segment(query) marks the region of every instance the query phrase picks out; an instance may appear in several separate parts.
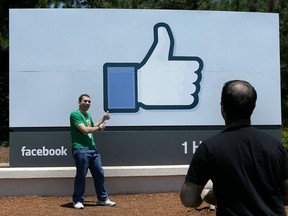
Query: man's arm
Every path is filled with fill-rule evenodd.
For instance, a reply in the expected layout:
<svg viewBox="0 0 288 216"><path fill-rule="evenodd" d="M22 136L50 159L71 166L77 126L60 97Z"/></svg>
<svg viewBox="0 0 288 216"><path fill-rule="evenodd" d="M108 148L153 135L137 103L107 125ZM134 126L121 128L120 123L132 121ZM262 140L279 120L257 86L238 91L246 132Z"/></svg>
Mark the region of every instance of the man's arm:
<svg viewBox="0 0 288 216"><path fill-rule="evenodd" d="M186 207L196 207L200 206L203 201L207 202L207 203L215 205L217 204L217 200L212 189L204 189L204 186L198 185L191 182L186 181L183 185L180 193L180 197L182 204Z"/></svg>
<svg viewBox="0 0 288 216"><path fill-rule="evenodd" d="M86 134L91 133L93 132L102 130L101 127L101 125L98 126L88 127L85 126L84 123L79 123L81 124L76 125L76 127L81 133Z"/></svg>
<svg viewBox="0 0 288 216"><path fill-rule="evenodd" d="M91 133L97 131L104 130L106 126L105 127L106 122L105 121L110 119L110 117L109 112L107 112L103 115L102 119L99 120L95 123L94 123L93 127L86 127L84 123L79 123L81 124L76 125L77 129L81 131L84 135L85 134Z"/></svg>
<svg viewBox="0 0 288 216"><path fill-rule="evenodd" d="M191 182L186 181L183 185L180 193L180 197L182 204L186 207L198 207L203 201L202 196L201 198L201 193L204 187L193 183Z"/></svg>

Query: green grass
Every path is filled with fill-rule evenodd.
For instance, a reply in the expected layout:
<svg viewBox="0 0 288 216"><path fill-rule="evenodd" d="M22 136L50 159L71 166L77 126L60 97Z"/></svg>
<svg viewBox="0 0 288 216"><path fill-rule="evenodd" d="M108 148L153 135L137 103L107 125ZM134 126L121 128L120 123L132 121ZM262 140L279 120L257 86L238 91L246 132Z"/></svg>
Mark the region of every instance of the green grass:
<svg viewBox="0 0 288 216"><path fill-rule="evenodd" d="M8 147L9 145L9 136L10 128L8 127L1 127L0 125L0 146L4 147Z"/></svg>
<svg viewBox="0 0 288 216"><path fill-rule="evenodd" d="M9 141L0 141L0 146L4 147L8 147L9 145Z"/></svg>
<svg viewBox="0 0 288 216"><path fill-rule="evenodd" d="M288 148L288 128L282 128L282 142L285 147Z"/></svg>

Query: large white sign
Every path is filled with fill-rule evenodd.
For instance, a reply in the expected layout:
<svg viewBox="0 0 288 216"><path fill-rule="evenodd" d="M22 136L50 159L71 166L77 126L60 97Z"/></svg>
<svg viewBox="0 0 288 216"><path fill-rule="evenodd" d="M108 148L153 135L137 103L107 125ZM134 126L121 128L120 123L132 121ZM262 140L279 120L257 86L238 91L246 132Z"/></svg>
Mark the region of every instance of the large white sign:
<svg viewBox="0 0 288 216"><path fill-rule="evenodd" d="M225 124L220 113L220 96L222 87L225 82L232 79L241 79L249 81L256 88L258 95L257 105L251 123L259 125L281 125L279 34L279 14L261 13L217 12L199 11L87 9L12 9L10 13L10 127L48 127L69 126L69 113L78 107L78 96L83 93L89 93L93 99L90 110L95 119L100 118L105 110L109 110L112 117L107 126L221 125Z"/></svg>

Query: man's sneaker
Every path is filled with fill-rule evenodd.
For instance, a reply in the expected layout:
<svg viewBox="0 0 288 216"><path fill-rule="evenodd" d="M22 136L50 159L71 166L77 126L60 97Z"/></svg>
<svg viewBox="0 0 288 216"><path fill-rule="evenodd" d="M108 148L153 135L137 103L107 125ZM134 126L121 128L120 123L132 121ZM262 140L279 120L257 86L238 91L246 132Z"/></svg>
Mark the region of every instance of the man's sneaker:
<svg viewBox="0 0 288 216"><path fill-rule="evenodd" d="M73 207L76 209L84 209L84 205L80 202L75 202L77 203L73 202Z"/></svg>
<svg viewBox="0 0 288 216"><path fill-rule="evenodd" d="M115 206L116 204L116 202L114 202L109 199L105 200L107 201L102 201L98 200L96 203L96 205L97 205L100 206L98 205L103 206Z"/></svg>

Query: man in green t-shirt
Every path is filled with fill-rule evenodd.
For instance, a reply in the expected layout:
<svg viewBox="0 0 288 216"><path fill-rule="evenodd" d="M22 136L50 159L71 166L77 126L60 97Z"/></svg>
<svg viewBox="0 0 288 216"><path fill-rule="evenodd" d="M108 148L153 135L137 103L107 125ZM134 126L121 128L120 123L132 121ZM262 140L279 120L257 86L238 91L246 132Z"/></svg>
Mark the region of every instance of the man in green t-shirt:
<svg viewBox="0 0 288 216"><path fill-rule="evenodd" d="M85 190L85 179L89 168L92 175L94 181L94 185L98 200L97 199L96 205L109 206L114 206L117 204L110 200L104 186L104 171L102 167L101 161L101 157L96 148L93 136L93 132L105 130L105 121L110 119L110 115L107 111L100 120L94 123L91 117L90 113L87 112L91 104L91 100L90 96L86 94L81 94L78 101L79 109L73 111L70 116L71 135L72 141L72 154L75 161L76 169L76 174L74 183L73 204L75 209L84 209L83 201L84 201L83 197Z"/></svg>

